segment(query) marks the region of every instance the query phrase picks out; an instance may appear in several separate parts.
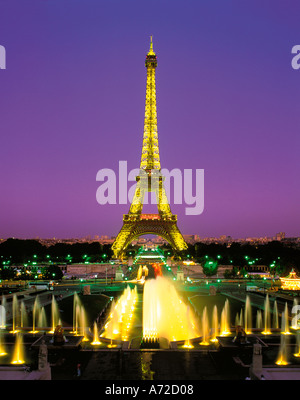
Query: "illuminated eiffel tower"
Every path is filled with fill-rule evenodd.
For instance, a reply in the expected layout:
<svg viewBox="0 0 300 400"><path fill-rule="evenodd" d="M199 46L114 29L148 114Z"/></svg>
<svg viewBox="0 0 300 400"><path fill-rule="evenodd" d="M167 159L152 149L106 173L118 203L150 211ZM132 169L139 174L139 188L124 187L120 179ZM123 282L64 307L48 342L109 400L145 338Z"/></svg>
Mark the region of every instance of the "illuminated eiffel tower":
<svg viewBox="0 0 300 400"><path fill-rule="evenodd" d="M136 238L142 235L149 234L154 234L162 237L167 240L175 251L181 251L188 248L177 226L177 215L172 214L163 183L164 178L161 174L157 129L156 91L155 78L155 70L157 66L157 57L153 49L152 37L151 36L150 49L146 57L145 64L147 71L146 98L145 105L144 131L142 153L140 167L140 172L136 179L137 183L133 200L128 214L123 215L123 225L112 246L115 258L121 258L128 245ZM158 210L158 214L142 214L145 192L155 192L156 202Z"/></svg>

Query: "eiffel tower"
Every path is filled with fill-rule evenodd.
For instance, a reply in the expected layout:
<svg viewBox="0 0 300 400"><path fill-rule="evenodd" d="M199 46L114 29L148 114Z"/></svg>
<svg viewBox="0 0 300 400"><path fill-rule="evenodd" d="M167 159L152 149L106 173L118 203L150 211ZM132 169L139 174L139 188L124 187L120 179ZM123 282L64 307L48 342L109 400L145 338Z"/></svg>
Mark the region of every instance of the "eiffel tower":
<svg viewBox="0 0 300 400"><path fill-rule="evenodd" d="M155 70L157 66L157 57L153 49L152 35L151 37L150 49L146 57L145 64L147 71L146 96L145 107L144 129L142 153L140 167L140 172L136 179L137 182L133 199L128 214L123 215L123 225L112 246L115 258L121 258L128 245L136 238L142 235L149 234L154 234L163 237L172 247L176 252L187 249L187 245L184 240L182 235L177 226L177 215L172 214L163 182L164 178L161 173L157 128L156 92L155 75ZM154 192L158 210L158 214L142 214L145 192Z"/></svg>

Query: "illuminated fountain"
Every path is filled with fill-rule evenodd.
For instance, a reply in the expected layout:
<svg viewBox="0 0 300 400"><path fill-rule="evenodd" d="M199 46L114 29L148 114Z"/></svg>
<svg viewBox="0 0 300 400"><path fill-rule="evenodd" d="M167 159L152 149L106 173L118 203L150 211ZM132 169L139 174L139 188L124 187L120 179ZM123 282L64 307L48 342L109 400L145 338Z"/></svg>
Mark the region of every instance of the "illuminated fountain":
<svg viewBox="0 0 300 400"><path fill-rule="evenodd" d="M221 313L221 336L225 336L230 334L230 319L229 302L227 298L226 300Z"/></svg>
<svg viewBox="0 0 300 400"><path fill-rule="evenodd" d="M246 296L245 311L245 330L246 334L251 334L252 326L252 313L250 300L249 296Z"/></svg>
<svg viewBox="0 0 300 400"><path fill-rule="evenodd" d="M74 327L73 332L76 336L79 336L80 334L79 330L80 324L81 307L81 304L77 304L76 306L75 313L75 323Z"/></svg>
<svg viewBox="0 0 300 400"><path fill-rule="evenodd" d="M262 314L261 310L258 309L256 315L256 328L258 329L262 329L263 327L263 323Z"/></svg>
<svg viewBox="0 0 300 400"><path fill-rule="evenodd" d="M28 320L26 311L24 302L22 299L20 307L20 324L21 328L23 328L28 325Z"/></svg>
<svg viewBox="0 0 300 400"><path fill-rule="evenodd" d="M87 336L87 329L86 312L84 306L83 306L77 293L75 292L74 291L73 302L73 324L72 331L69 333L73 333L76 336L83 336L83 341L87 341L89 340ZM58 311L58 307L57 310L56 320L57 322L59 316ZM52 320L53 318L53 313L52 315ZM57 303L56 306L57 308Z"/></svg>
<svg viewBox="0 0 300 400"><path fill-rule="evenodd" d="M111 347L114 345L112 340L118 340L127 341L129 337L129 333L132 327L133 316L133 312L135 308L135 304L137 300L137 290L136 286L132 290L128 285L120 297L117 301L113 300L111 305L110 314L105 326L105 330L101 336L102 337L107 338L111 340Z"/></svg>
<svg viewBox="0 0 300 400"><path fill-rule="evenodd" d="M241 308L240 313L239 321L239 325L244 326L244 312L243 308Z"/></svg>
<svg viewBox="0 0 300 400"><path fill-rule="evenodd" d="M287 358L288 360L287 352L286 337L285 335L281 335L279 351L278 357L276 361L276 364L281 366L288 365L288 363Z"/></svg>
<svg viewBox="0 0 300 400"><path fill-rule="evenodd" d="M71 332L69 333L72 333L77 336L83 335L82 334L82 324L85 324L85 312L81 301L77 293L75 291L73 298L73 327Z"/></svg>
<svg viewBox="0 0 300 400"><path fill-rule="evenodd" d="M3 333L1 329L0 331L0 356L3 356L7 354L6 351L4 342Z"/></svg>
<svg viewBox="0 0 300 400"><path fill-rule="evenodd" d="M52 296L51 310L51 314L52 328L50 332L50 333L54 333L55 329L55 328L59 323L59 311L57 303L55 298L53 294Z"/></svg>
<svg viewBox="0 0 300 400"><path fill-rule="evenodd" d="M200 343L200 345L209 345L209 343L207 340L207 338L209 334L209 327L207 313L207 307L205 306L203 311L202 318L202 340Z"/></svg>
<svg viewBox="0 0 300 400"><path fill-rule="evenodd" d="M158 339L159 335L158 328L159 319L162 312L160 303L159 298L158 285L156 284L159 280L150 280L145 283L144 289L143 300L143 336L145 340L152 339Z"/></svg>
<svg viewBox="0 0 300 400"><path fill-rule="evenodd" d="M271 323L270 306L269 297L267 293L264 304L264 331L262 331L262 334L267 335L271 334Z"/></svg>
<svg viewBox="0 0 300 400"><path fill-rule="evenodd" d="M99 338L97 322L95 320L93 330L93 341L90 343L93 345L99 345L102 343L99 340Z"/></svg>
<svg viewBox="0 0 300 400"><path fill-rule="evenodd" d="M87 331L86 314L85 310L83 306L81 306L80 309L79 313L80 321L80 336L83 336L83 341L87 341L89 340L87 336L86 329Z"/></svg>
<svg viewBox="0 0 300 400"><path fill-rule="evenodd" d="M119 333L118 331L114 331L114 323L112 320L113 316L118 314L116 312L113 308L112 314L111 312L110 322L106 324L106 328L105 335L107 338L110 338L110 344L107 346L110 348L116 347L116 344L113 343L113 339L114 335ZM114 306L115 308L115 303Z"/></svg>
<svg viewBox="0 0 300 400"><path fill-rule="evenodd" d="M132 291L129 286L125 290L124 294L124 298L121 304L122 304L121 318L120 321L122 323L121 328L121 340L123 341L127 341L129 336L129 332L131 328L133 315L133 312L135 308L135 304L137 300L137 290L136 286Z"/></svg>
<svg viewBox="0 0 300 400"><path fill-rule="evenodd" d="M158 275L156 279L147 280L144 287L143 304L143 341L157 341L160 337L165 338L170 341L186 341L199 336L198 330L196 324L195 319L188 307L180 298L172 282L168 279Z"/></svg>
<svg viewBox="0 0 300 400"><path fill-rule="evenodd" d="M243 308L241 308L239 315L237 312L235 323L237 325L243 326L244 324L244 319Z"/></svg>
<svg viewBox="0 0 300 400"><path fill-rule="evenodd" d="M37 320L37 316L40 308L40 304L38 296L36 296L34 303L34 304L32 312L32 331L29 333L33 333L33 334L38 332L38 330L36 330Z"/></svg>
<svg viewBox="0 0 300 400"><path fill-rule="evenodd" d="M83 341L87 341L89 340L87 336L87 331L86 312L83 305L82 304L77 293L75 291L73 298L73 327L71 332L70 333L74 334L76 336L83 336ZM58 314L57 314L53 324L53 322L52 323L52 325L57 324L58 318ZM53 321L53 313L52 314L52 320Z"/></svg>
<svg viewBox="0 0 300 400"><path fill-rule="evenodd" d="M5 329L6 327L6 299L3 295L0 309L0 329Z"/></svg>
<svg viewBox="0 0 300 400"><path fill-rule="evenodd" d="M14 348L13 358L11 363L14 364L23 364L25 363L24 358L24 347L22 335L20 332L17 332L16 337Z"/></svg>
<svg viewBox="0 0 300 400"><path fill-rule="evenodd" d="M190 340L192 333L193 326L191 320L190 306L187 306L187 313L188 331L188 336L187 334L188 339L185 342L183 346L185 348L192 348L194 347L191 342Z"/></svg>
<svg viewBox="0 0 300 400"><path fill-rule="evenodd" d="M300 357L300 332L298 331L296 335L296 349L297 353L293 354L296 357Z"/></svg>
<svg viewBox="0 0 300 400"><path fill-rule="evenodd" d="M11 333L16 333L18 332L17 328L18 308L18 302L17 297L14 293L13 297L12 310L13 322L12 329Z"/></svg>
<svg viewBox="0 0 300 400"><path fill-rule="evenodd" d="M287 349L288 351L287 342L287 335L283 334L284 335L280 335L280 343L278 355L276 362L277 365L283 366L288 364L288 354ZM286 320L285 311L282 316L281 327L283 333L286 327Z"/></svg>
<svg viewBox="0 0 300 400"><path fill-rule="evenodd" d="M285 305L285 309L283 313L282 314L282 329L281 333L285 335L287 335L291 334L289 328L289 323L288 306L286 302Z"/></svg>
<svg viewBox="0 0 300 400"><path fill-rule="evenodd" d="M77 329L78 325L77 324L78 320L77 313L77 307L80 303L80 300L78 295L77 292L74 292L73 299L73 328L71 332L72 333L76 334L77 333Z"/></svg>
<svg viewBox="0 0 300 400"><path fill-rule="evenodd" d="M47 326L47 322L46 315L44 307L41 307L41 310L40 308L38 318L38 322L37 324L38 328L42 328Z"/></svg>
<svg viewBox="0 0 300 400"><path fill-rule="evenodd" d="M119 326L120 322L119 311L117 306L113 302L112 307L111 321L110 323L111 327L111 331L113 335L118 335L120 332Z"/></svg>
<svg viewBox="0 0 300 400"><path fill-rule="evenodd" d="M273 327L274 329L278 329L279 328L278 313L277 301L275 299L274 303L273 316Z"/></svg>
<svg viewBox="0 0 300 400"><path fill-rule="evenodd" d="M216 304L213 308L212 321L212 337L211 341L214 342L218 342L217 337L219 334L218 314L218 312L217 307Z"/></svg>

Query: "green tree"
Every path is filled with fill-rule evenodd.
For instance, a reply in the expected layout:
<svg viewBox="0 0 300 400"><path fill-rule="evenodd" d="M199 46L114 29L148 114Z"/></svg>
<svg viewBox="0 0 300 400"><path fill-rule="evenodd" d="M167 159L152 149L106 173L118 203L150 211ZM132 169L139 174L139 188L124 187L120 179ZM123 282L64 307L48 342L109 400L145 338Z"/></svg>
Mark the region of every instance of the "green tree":
<svg viewBox="0 0 300 400"><path fill-rule="evenodd" d="M203 273L207 276L212 276L216 274L218 269L218 262L211 259L208 259L202 264L203 268Z"/></svg>

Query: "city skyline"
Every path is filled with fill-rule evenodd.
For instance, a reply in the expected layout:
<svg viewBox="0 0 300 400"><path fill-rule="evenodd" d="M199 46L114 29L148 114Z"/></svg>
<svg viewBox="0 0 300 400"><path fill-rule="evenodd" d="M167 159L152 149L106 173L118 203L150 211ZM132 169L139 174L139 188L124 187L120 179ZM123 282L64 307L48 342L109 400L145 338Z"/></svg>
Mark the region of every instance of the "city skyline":
<svg viewBox="0 0 300 400"><path fill-rule="evenodd" d="M66 1L63 6L58 0L47 4L29 0L25 6L14 1L0 6L0 44L6 48L6 70L0 70L0 83L2 95L0 99L2 144L0 154L2 196L0 202L0 237L33 238L65 238L101 235L116 236L130 204L100 206L96 200L96 172L103 167L117 171L119 161L126 160L130 169L139 167L142 145L146 74L144 63L152 34L158 61L156 76L158 119L158 135L162 168L205 169L204 210L201 215L189 216L184 213L184 205L171 205L172 212L178 215L178 226L184 235L195 234L201 237L217 237L228 234L234 238L274 236L277 232L285 232L287 237L300 237L299 134L300 121L299 108L300 72L291 67L291 48L299 42L297 27L300 5L292 1L288 10L278 1L261 3L257 1L243 3L215 1L214 5L196 1L153 2L153 8L136 1L107 3L103 1L88 0L84 3Z"/></svg>

